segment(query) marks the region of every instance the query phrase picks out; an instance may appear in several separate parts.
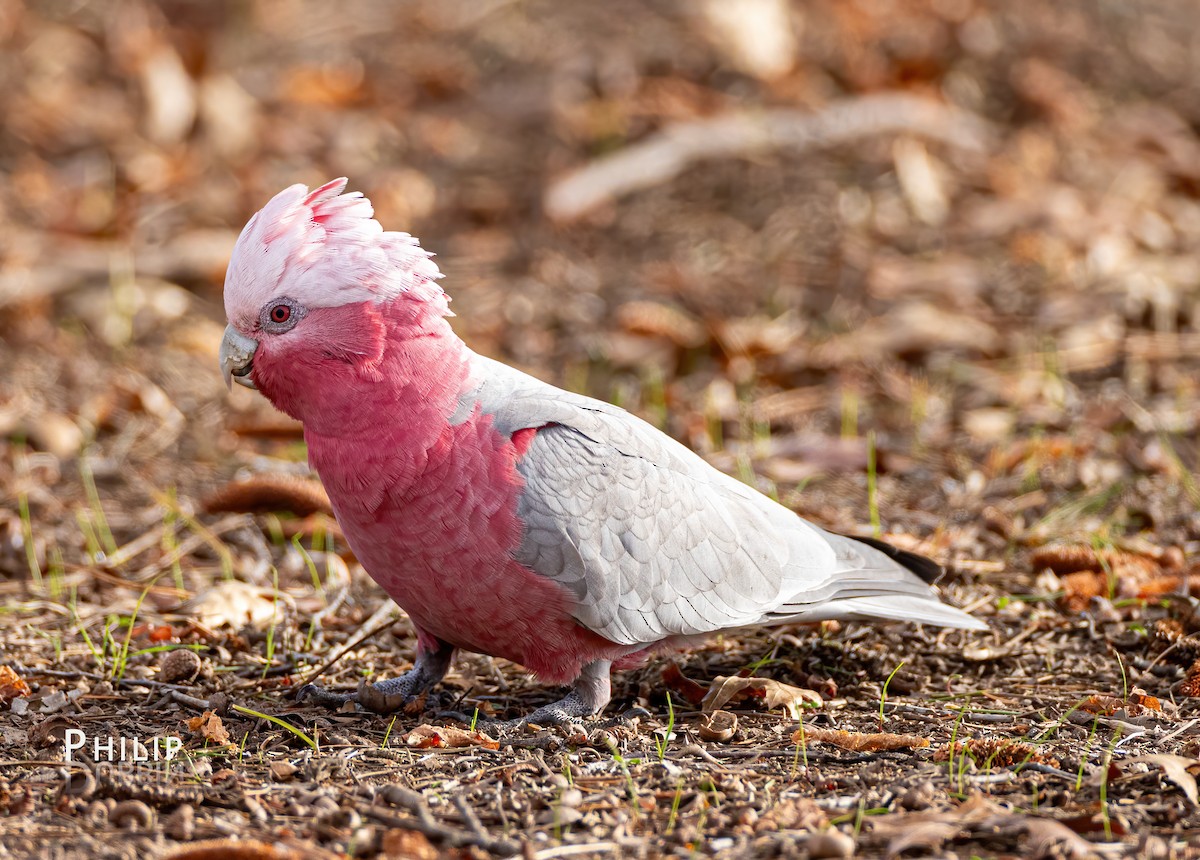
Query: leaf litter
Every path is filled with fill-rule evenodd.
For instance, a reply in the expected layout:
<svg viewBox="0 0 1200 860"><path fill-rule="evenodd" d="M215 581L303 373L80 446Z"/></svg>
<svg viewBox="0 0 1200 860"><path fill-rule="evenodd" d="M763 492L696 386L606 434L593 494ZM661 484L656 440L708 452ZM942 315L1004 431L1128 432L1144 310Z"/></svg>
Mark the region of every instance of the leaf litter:
<svg viewBox="0 0 1200 860"><path fill-rule="evenodd" d="M470 856L767 855L807 852L1190 856L1200 820L1194 801L1200 661L1196 599L1199 231L1194 16L1188 3L1058 3L746 4L739 15L711 3L694 16L669 3L355 3L335 8L305 1L244 11L127 2L114 9L0 3L1 219L0 424L0 652L0 842L13 856L34 856L51 840L68 856ZM626 719L507 736L487 724L543 705L547 691L506 662L462 654L441 693L396 718L300 706L291 693L325 665L320 681L343 691L412 665L413 629L388 611L347 548L306 465L300 428L245 390L226 393L216 368L223 269L240 226L278 187L347 173L386 224L419 235L445 268L460 331L472 347L636 411L729 471L832 530L886 539L944 563L943 594L990 622L990 635L842 624L735 633L693 647L672 676L655 663L614 676L615 709L641 707ZM163 779L125 778L61 756L68 730L106 739L181 736L187 760ZM712 679L749 677L749 697L698 713ZM794 739L798 717L806 734L865 739L860 749ZM473 739L463 746L409 746L419 726L438 736ZM641 165L657 152L665 161L613 181L612 163ZM887 735L928 739L929 746L871 748ZM791 691L817 689L822 708Z"/></svg>

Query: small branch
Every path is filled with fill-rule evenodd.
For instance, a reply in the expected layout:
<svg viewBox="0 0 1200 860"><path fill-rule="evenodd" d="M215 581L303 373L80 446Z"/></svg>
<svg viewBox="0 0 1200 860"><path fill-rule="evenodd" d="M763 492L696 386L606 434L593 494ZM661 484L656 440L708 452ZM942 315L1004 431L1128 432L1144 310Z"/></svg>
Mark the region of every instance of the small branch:
<svg viewBox="0 0 1200 860"><path fill-rule="evenodd" d="M389 791L391 801L415 815L415 819L401 818L375 807L367 807L362 813L389 827L415 830L445 843L451 847L473 845L496 854L511 856L521 852L520 844L510 839L489 837L484 831L477 818L472 814L465 816L472 832L437 823L420 793L392 785Z"/></svg>
<svg viewBox="0 0 1200 860"><path fill-rule="evenodd" d="M889 134L915 134L965 151L986 152L994 134L988 122L965 110L904 93L880 93L837 101L814 113L785 109L730 113L712 118L671 124L646 139L590 163L551 184L543 198L544 211L553 220L567 223L631 192L660 185L676 177L695 162L718 157L745 157L776 149L787 149L796 153L839 146L867 137Z"/></svg>

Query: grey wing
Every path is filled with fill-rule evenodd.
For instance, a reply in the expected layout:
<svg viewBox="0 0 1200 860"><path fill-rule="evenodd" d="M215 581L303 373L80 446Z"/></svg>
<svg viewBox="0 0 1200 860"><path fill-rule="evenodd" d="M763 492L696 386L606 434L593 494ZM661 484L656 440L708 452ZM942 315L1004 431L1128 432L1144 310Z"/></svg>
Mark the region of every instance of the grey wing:
<svg viewBox="0 0 1200 860"><path fill-rule="evenodd" d="M517 509L526 529L517 560L566 587L576 599L575 617L586 627L612 641L632 646L762 623L831 618L895 618L970 627L973 619L939 603L931 590L912 573L874 549L823 531L716 468L666 435L617 407L556 389L497 362L484 361L483 382L469 398L490 414L501 433L532 427L539 429L517 468L526 483Z"/></svg>
<svg viewBox="0 0 1200 860"><path fill-rule="evenodd" d="M655 642L671 636L698 634L756 623L767 608L778 604L785 579L779 558L772 557L769 540L749 541L735 513L711 498L687 476L639 457L629 456L570 427L553 424L540 430L517 468L527 482L517 512L527 528L517 559L568 587L577 599L575 617L586 627L617 643L634 644Z"/></svg>

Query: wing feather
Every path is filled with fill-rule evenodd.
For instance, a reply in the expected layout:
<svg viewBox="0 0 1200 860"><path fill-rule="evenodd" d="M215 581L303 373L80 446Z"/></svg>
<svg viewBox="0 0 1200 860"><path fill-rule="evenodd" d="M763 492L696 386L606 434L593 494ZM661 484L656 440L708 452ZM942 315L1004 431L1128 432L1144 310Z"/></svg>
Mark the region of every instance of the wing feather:
<svg viewBox="0 0 1200 860"><path fill-rule="evenodd" d="M573 614L582 625L614 642L636 646L762 623L829 618L907 618L952 626L981 626L972 618L939 602L931 589L907 568L875 548L824 531L712 466L666 435L617 407L554 388L503 364L475 356L477 384L455 414L463 418L478 408L490 414L497 430L508 435L529 427L538 430L516 467L526 483L517 510L526 528L516 558L537 572L561 583L578 599ZM890 602L903 597L905 614ZM916 610L928 603L937 606L924 613Z"/></svg>

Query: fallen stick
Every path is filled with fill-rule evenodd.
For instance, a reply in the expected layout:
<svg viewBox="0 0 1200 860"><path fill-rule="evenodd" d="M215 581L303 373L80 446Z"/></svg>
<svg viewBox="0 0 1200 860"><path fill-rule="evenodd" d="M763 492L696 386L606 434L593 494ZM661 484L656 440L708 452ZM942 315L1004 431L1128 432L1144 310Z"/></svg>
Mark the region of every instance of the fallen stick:
<svg viewBox="0 0 1200 860"><path fill-rule="evenodd" d="M789 109L735 112L716 117L670 124L646 139L598 159L552 183L542 198L545 212L553 220L566 223L575 220L598 207L638 190L653 187L673 179L695 162L720 157L745 157L775 149L799 152L836 146L866 137L887 134L913 134L968 151L986 152L995 134L987 121L968 111L928 99L903 93L883 93L841 100L813 113Z"/></svg>

